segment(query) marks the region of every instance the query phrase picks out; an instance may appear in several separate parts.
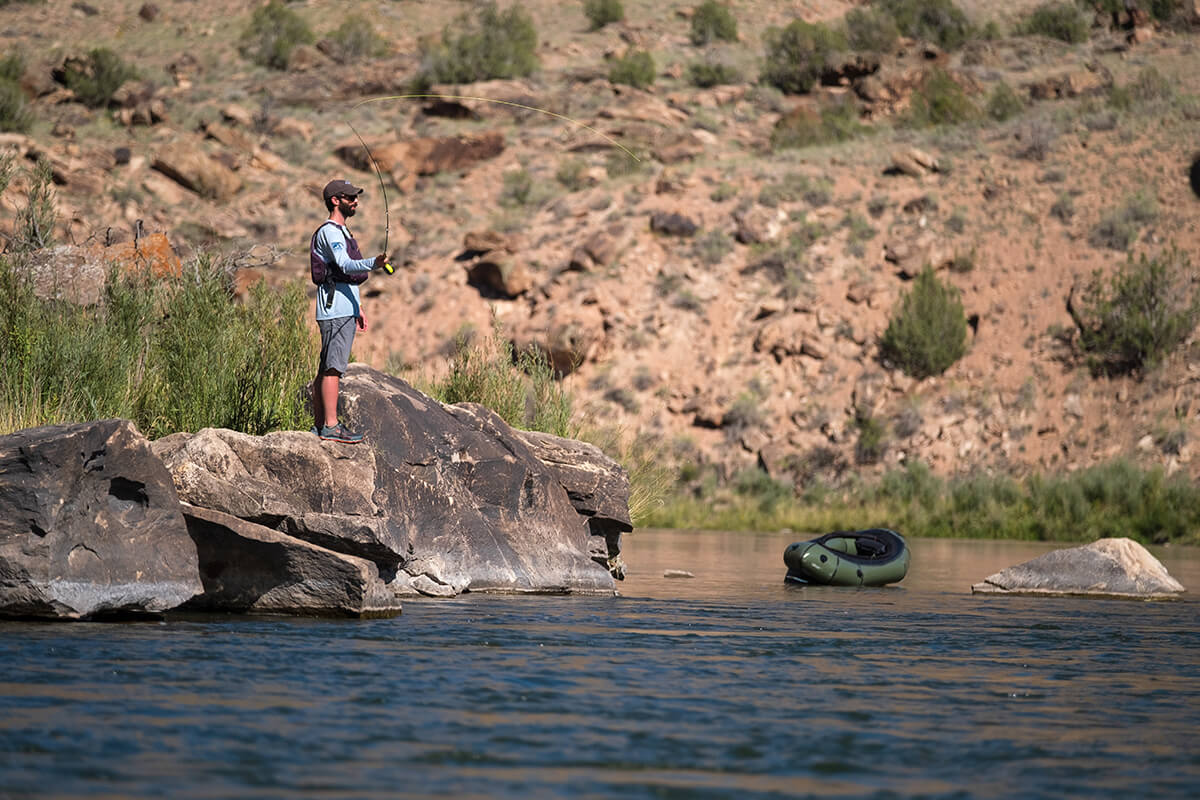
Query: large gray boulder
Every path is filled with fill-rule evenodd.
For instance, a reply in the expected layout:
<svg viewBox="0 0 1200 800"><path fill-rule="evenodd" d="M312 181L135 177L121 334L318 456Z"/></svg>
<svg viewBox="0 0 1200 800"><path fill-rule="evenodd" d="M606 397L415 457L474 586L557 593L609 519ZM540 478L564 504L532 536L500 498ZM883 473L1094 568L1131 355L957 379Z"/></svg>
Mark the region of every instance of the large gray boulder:
<svg viewBox="0 0 1200 800"><path fill-rule="evenodd" d="M98 422L35 428L0 437L0 616L73 619L111 615L159 613L176 607L201 591L196 548L188 534L172 479L143 436L126 420L106 420Z"/></svg>
<svg viewBox="0 0 1200 800"><path fill-rule="evenodd" d="M537 448L486 408L471 405L443 406L397 378L353 364L342 382L340 417L368 435L365 445L346 445L321 441L310 434L290 432L254 437L214 428L165 438L154 445L173 475L183 501L226 513L335 551L374 561L394 591L450 596L464 591L613 593L620 533L628 530L628 480L621 468L597 450L577 447L594 465L577 471L537 456L554 452L556 444L537 438ZM560 439L561 454L576 447Z"/></svg>
<svg viewBox="0 0 1200 800"><path fill-rule="evenodd" d="M1105 538L1083 546L1054 551L1001 571L972 586L972 593L1040 595L1090 595L1147 599L1173 598L1185 590L1145 548L1128 538Z"/></svg>
<svg viewBox="0 0 1200 800"><path fill-rule="evenodd" d="M389 617L401 614L401 606L394 592L381 580L376 564L368 560L335 552L289 536L278 531L225 514L184 504L183 511L189 532L196 544L204 592L184 606L195 610L303 615L335 615L357 617Z"/></svg>
<svg viewBox="0 0 1200 800"><path fill-rule="evenodd" d="M307 432L278 432L259 437L225 429L205 428L195 434L181 433L159 439L152 445L173 477L181 499L194 506L216 510L296 537L330 549L388 565L396 565L407 558L407 536L388 522L386 509L374 501L374 489L378 467L374 448L326 443Z"/></svg>

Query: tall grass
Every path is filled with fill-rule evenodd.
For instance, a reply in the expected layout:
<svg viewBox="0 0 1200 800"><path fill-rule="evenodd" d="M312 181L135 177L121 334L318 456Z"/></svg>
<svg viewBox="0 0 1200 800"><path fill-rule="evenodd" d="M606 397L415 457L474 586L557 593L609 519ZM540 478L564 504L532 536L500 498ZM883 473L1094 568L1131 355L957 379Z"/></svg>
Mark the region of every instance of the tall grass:
<svg viewBox="0 0 1200 800"><path fill-rule="evenodd" d="M743 479L734 487L675 494L645 518L649 526L737 530L791 530L803 533L881 526L891 527L911 536L1060 541L1090 541L1106 537L1129 537L1145 544L1200 544L1200 489L1181 476L1169 477L1159 468L1146 470L1121 459L1061 476L1031 475L1022 480L1006 476L976 476L943 480L918 461L887 473L876 483L851 485L836 491L807 491L805 496L779 500L777 486L768 487L765 498L744 489L753 483Z"/></svg>
<svg viewBox="0 0 1200 800"><path fill-rule="evenodd" d="M276 294L260 283L242 305L233 302L231 276L217 261L204 257L187 265L180 276L157 278L143 272L111 273L101 301L92 307L37 297L24 271L0 258L0 356L6 368L0 376L0 432L26 427L118 417L131 419L151 439L177 431L193 431L203 427L224 427L259 435L271 430L307 427L308 417L303 389L312 376L315 350L304 322L307 302L300 283Z"/></svg>
<svg viewBox="0 0 1200 800"><path fill-rule="evenodd" d="M573 419L573 398L557 380L547 355L532 346L518 353L498 328L489 337L468 337L462 334L456 339L446 376L432 381L418 381L422 390L439 401L446 403L474 402L490 408L512 426L520 429L541 431L568 438L575 436L578 431Z"/></svg>
<svg viewBox="0 0 1200 800"><path fill-rule="evenodd" d="M415 381L421 390L444 403L475 402L492 409L513 427L544 432L568 438L576 438L593 443L626 469L630 482L629 510L635 525L639 525L659 507L673 480L673 475L654 443L642 437L625 436L623 431L592 419L581 420L576 417L572 395L556 378L552 365L546 355L534 347L517 353L498 326L486 337L459 336L450 357L448 373L440 379Z"/></svg>

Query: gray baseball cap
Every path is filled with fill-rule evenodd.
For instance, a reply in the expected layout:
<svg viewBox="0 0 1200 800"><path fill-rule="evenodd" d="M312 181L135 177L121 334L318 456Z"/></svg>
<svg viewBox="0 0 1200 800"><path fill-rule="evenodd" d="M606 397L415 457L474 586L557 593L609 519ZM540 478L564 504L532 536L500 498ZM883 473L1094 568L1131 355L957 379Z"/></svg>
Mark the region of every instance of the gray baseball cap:
<svg viewBox="0 0 1200 800"><path fill-rule="evenodd" d="M351 195L356 196L362 194L365 190L355 186L349 182L341 179L337 179L329 182L324 188L323 193L323 199L326 201L335 196L342 195Z"/></svg>

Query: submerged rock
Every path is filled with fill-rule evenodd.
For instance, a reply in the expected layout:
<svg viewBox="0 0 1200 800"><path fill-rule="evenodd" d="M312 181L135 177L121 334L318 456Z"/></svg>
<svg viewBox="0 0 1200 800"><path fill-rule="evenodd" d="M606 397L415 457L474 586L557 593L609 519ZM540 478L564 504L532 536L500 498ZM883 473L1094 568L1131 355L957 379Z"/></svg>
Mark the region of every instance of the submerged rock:
<svg viewBox="0 0 1200 800"><path fill-rule="evenodd" d="M1051 552L1029 561L1003 570L972 586L972 593L1040 595L1086 595L1148 599L1163 599L1175 597L1186 590L1145 548L1128 538L1106 538L1083 546Z"/></svg>
<svg viewBox="0 0 1200 800"><path fill-rule="evenodd" d="M132 423L123 419L35 428L0 437L0 616L75 619L109 615L154 614L174 608L201 591L196 548L188 533L170 474Z"/></svg>

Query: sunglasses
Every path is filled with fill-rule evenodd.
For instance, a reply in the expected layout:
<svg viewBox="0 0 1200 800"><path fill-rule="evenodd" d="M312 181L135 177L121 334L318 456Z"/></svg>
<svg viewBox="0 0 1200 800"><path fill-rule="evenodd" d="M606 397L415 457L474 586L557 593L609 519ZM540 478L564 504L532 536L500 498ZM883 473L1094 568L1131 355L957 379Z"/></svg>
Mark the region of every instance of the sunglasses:
<svg viewBox="0 0 1200 800"><path fill-rule="evenodd" d="M344 201L352 201L357 202L359 199L358 195L349 195L343 194L338 197Z"/></svg>

